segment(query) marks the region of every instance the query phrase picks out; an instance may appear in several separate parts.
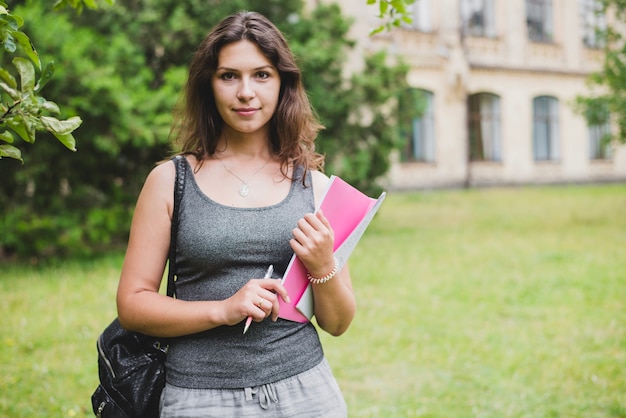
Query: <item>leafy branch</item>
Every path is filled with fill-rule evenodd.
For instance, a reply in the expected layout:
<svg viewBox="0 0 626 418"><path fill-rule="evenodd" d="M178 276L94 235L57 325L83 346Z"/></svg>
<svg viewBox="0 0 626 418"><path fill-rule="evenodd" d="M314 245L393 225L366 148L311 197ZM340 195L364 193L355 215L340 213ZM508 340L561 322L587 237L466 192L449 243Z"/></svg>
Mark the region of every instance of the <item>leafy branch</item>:
<svg viewBox="0 0 626 418"><path fill-rule="evenodd" d="M75 116L62 121L56 117L61 113L59 106L54 102L47 100L41 95L41 91L52 77L55 70L54 60L46 63L43 67L39 56L29 37L20 29L24 23L22 18L11 13L6 2L0 0L0 42L7 53L13 55L11 71L0 64L0 159L7 157L23 161L20 149L12 144L19 138L28 143L34 143L38 132L49 132L70 150L75 151L75 139L72 134L82 123L82 118ZM54 6L56 10L68 6L80 12L84 6L91 8L97 8L96 0L58 0ZM111 4L115 0L105 0Z"/></svg>

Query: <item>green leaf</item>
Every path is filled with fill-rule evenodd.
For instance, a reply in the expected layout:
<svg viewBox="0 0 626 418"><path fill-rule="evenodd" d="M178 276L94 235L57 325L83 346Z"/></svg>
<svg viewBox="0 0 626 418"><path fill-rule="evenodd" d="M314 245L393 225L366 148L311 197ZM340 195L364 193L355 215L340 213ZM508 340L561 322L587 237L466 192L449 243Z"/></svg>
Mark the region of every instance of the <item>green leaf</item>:
<svg viewBox="0 0 626 418"><path fill-rule="evenodd" d="M3 27L7 25L8 29L6 29L9 33L13 33L19 29L20 25L18 20L12 15L0 15L0 23L1 23Z"/></svg>
<svg viewBox="0 0 626 418"><path fill-rule="evenodd" d="M13 35L23 49L26 54L36 66L38 70L41 69L41 64L39 56L28 36L24 33L20 31L15 31Z"/></svg>
<svg viewBox="0 0 626 418"><path fill-rule="evenodd" d="M92 9L96 9L98 8L97 4L95 0L84 0L85 5L89 8Z"/></svg>
<svg viewBox="0 0 626 418"><path fill-rule="evenodd" d="M17 88L17 82L13 76L6 70L5 69L0 67L0 79L4 81L8 86L14 89Z"/></svg>
<svg viewBox="0 0 626 418"><path fill-rule="evenodd" d="M35 131L21 115L16 115L9 120L7 124L8 128L9 128L17 134L25 141L32 144L35 140Z"/></svg>
<svg viewBox="0 0 626 418"><path fill-rule="evenodd" d="M7 33L7 35L3 43L5 50L12 53L16 51L17 47L13 37L10 33Z"/></svg>
<svg viewBox="0 0 626 418"><path fill-rule="evenodd" d="M367 0L367 5L372 5L376 3L376 0Z"/></svg>
<svg viewBox="0 0 626 418"><path fill-rule="evenodd" d="M23 26L24 24L24 19L20 16L9 13L9 15L16 23L18 27L18 28Z"/></svg>
<svg viewBox="0 0 626 418"><path fill-rule="evenodd" d="M64 135L69 134L79 127L82 123L82 119L77 116L72 117L66 120L62 121L53 117L43 116L40 119L43 125L47 130L55 135Z"/></svg>
<svg viewBox="0 0 626 418"><path fill-rule="evenodd" d="M76 151L75 143L75 139L71 133L63 134L52 132L53 135L64 145L70 150L72 151Z"/></svg>
<svg viewBox="0 0 626 418"><path fill-rule="evenodd" d="M15 159L19 160L23 163L23 160L21 156L21 151L17 148L14 146L10 145L6 144L8 145L0 145L0 159L4 157L12 158Z"/></svg>
<svg viewBox="0 0 626 418"><path fill-rule="evenodd" d="M385 15L387 12L389 5L388 1L386 0L381 0L379 4L380 16L381 17L385 16Z"/></svg>
<svg viewBox="0 0 626 418"><path fill-rule="evenodd" d="M55 71L55 65L54 61L49 61L44 67L42 71L41 76L36 85L34 91L39 93L45 86L52 77Z"/></svg>
<svg viewBox="0 0 626 418"><path fill-rule="evenodd" d="M383 25L380 26L371 30L369 33L370 36L383 32L385 30L385 26Z"/></svg>
<svg viewBox="0 0 626 418"><path fill-rule="evenodd" d="M34 90L35 82L35 70L31 61L20 57L15 57L12 62L18 70L20 75L21 83L21 90L24 92L31 92Z"/></svg>
<svg viewBox="0 0 626 418"><path fill-rule="evenodd" d="M0 88L7 92L11 98L15 100L19 100L20 98L20 94L18 90L10 87L10 86L3 82L0 82Z"/></svg>
<svg viewBox="0 0 626 418"><path fill-rule="evenodd" d="M394 9L401 14L407 13L406 12L406 8L405 1L403 0L391 0L391 4Z"/></svg>
<svg viewBox="0 0 626 418"><path fill-rule="evenodd" d="M8 131L4 131L0 133L0 141L2 141L8 143L12 143L14 142L14 138L12 134Z"/></svg>
<svg viewBox="0 0 626 418"><path fill-rule="evenodd" d="M0 21L5 22L3 23L7 24L11 31L16 31L19 29L20 23L16 18L16 17L10 14L0 14Z"/></svg>
<svg viewBox="0 0 626 418"><path fill-rule="evenodd" d="M58 114L60 113L60 109L58 105L55 102L49 101L44 100L44 101L41 106L44 109L48 111L53 113Z"/></svg>

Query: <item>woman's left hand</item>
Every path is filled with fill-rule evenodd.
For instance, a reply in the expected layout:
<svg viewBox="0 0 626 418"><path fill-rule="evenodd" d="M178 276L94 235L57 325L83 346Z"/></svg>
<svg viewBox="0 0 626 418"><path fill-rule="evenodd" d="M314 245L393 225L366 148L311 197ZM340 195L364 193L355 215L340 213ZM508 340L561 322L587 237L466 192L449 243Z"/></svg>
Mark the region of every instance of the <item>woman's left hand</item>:
<svg viewBox="0 0 626 418"><path fill-rule="evenodd" d="M293 237L289 242L295 254L303 263L309 272L315 277L322 277L334 268L334 255L333 251L334 239L334 232L329 222L320 209L315 214L309 213L299 220L296 228L292 231Z"/></svg>

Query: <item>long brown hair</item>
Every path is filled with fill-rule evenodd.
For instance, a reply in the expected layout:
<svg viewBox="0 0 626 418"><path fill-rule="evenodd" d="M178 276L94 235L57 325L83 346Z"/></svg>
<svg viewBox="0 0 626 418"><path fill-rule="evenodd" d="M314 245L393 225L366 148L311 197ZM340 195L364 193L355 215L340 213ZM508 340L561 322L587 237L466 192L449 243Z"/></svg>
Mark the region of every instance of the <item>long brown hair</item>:
<svg viewBox="0 0 626 418"><path fill-rule="evenodd" d="M303 166L307 169L323 169L324 157L315 151L314 142L318 132L322 127L316 117L302 84L301 73L294 56L281 32L265 17L259 13L242 11L225 18L206 36L195 53L190 65L188 78L183 92L182 101L176 110L173 131L176 140L181 146L181 154L194 154L200 162L204 157L215 154L218 138L222 131L223 121L217 110L212 89L211 80L217 68L219 52L224 46L238 41L245 40L255 43L280 74L281 84L277 109L269 123L270 138L272 151L281 161L281 171L286 175L290 163Z"/></svg>

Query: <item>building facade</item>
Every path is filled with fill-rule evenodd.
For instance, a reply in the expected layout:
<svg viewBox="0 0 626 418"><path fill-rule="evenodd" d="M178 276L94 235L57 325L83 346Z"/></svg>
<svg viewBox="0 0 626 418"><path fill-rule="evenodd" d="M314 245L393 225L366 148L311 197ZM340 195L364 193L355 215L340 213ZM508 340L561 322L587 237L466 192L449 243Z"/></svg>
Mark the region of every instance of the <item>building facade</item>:
<svg viewBox="0 0 626 418"><path fill-rule="evenodd" d="M416 101L415 117L410 122L411 132L405 132L405 149L393 157L394 162L386 181L386 187L397 189L491 185L626 181L626 146L608 143L604 135L611 130L609 123L589 127L583 116L574 109L573 102L577 96L589 94L588 76L602 65L602 49L594 29L606 26L606 20L593 12L599 0L416 0L411 7L413 23L372 36L367 34L379 24L375 7L365 5L365 0L340 0L343 12L355 19L351 35L358 43L352 63L360 62L358 55L381 49L409 64L408 82Z"/></svg>

